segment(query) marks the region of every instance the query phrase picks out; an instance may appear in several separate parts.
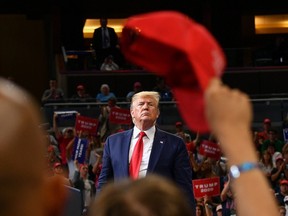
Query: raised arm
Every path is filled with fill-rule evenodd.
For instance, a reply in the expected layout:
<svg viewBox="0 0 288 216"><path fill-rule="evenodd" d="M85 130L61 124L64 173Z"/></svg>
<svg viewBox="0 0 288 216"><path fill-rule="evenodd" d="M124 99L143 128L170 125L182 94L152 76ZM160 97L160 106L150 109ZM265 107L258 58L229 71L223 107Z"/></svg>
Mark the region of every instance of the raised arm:
<svg viewBox="0 0 288 216"><path fill-rule="evenodd" d="M230 168L233 165L242 166L244 163L257 164L258 160L252 137L251 129L252 115L252 106L247 95L240 91L235 89L231 89L227 86L223 85L219 79L213 79L205 93L205 109L207 119L211 130L216 136L225 155L228 159L228 164ZM248 171L240 172L240 177L231 180L233 192L236 193L237 215L244 216L252 216L259 215L266 216L279 215L275 199L272 193L267 180L260 169L256 168L253 168ZM254 183L253 182L257 182L257 188Z"/></svg>

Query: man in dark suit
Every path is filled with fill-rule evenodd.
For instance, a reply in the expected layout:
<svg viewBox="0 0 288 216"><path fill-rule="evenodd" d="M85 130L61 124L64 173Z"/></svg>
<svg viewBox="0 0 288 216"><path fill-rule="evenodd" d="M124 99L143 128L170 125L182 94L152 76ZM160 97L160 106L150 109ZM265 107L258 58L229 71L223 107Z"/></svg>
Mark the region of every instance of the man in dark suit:
<svg viewBox="0 0 288 216"><path fill-rule="evenodd" d="M94 31L92 43L93 49L95 50L97 62L97 66L100 68L101 64L103 63L105 58L110 55L112 55L117 62L117 59L119 50L118 37L113 27L107 27L108 22L106 18L102 18L101 17L100 22L101 27L95 29Z"/></svg>
<svg viewBox="0 0 288 216"><path fill-rule="evenodd" d="M99 178L98 191L109 181L118 181L131 176L131 160L140 132L145 132L143 140L143 152L141 155L142 159L140 163L140 167L135 178L141 178L153 173L163 176L175 182L186 194L192 206L195 206L192 188L192 170L189 161L189 157L183 140L179 137L161 130L155 126L158 117L160 113L159 106L160 94L154 91L143 91L133 95L131 103L130 112L134 125L133 129L112 135L107 138L105 143L104 150L102 170Z"/></svg>

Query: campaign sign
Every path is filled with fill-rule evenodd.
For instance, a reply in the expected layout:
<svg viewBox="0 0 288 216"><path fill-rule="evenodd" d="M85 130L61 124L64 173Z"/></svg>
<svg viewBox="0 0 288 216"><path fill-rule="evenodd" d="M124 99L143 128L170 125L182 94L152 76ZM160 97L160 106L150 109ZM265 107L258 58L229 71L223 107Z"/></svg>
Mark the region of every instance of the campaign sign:
<svg viewBox="0 0 288 216"><path fill-rule="evenodd" d="M199 152L200 154L208 157L213 158L217 160L220 159L221 155L221 150L218 144L215 143L207 140L203 140L201 144L200 143Z"/></svg>
<svg viewBox="0 0 288 216"><path fill-rule="evenodd" d="M82 139L78 137L75 137L73 152L73 157L72 157L73 159L78 161L78 162L83 164L85 161L86 151L88 147L88 140L86 139Z"/></svg>
<svg viewBox="0 0 288 216"><path fill-rule="evenodd" d="M59 127L65 127L74 126L75 124L75 122L76 116L78 112L76 111L56 111L53 113L57 114L57 123Z"/></svg>
<svg viewBox="0 0 288 216"><path fill-rule="evenodd" d="M109 120L112 123L127 125L130 125L132 121L131 122L131 118L130 111L126 109L123 109L114 107L112 108L111 108Z"/></svg>
<svg viewBox="0 0 288 216"><path fill-rule="evenodd" d="M87 131L91 134L96 134L98 126L98 120L93 118L83 116L79 115L76 117L75 128L76 132L83 131Z"/></svg>
<svg viewBox="0 0 288 216"><path fill-rule="evenodd" d="M283 131L283 136L285 144L287 141L288 143L288 128L284 128Z"/></svg>
<svg viewBox="0 0 288 216"><path fill-rule="evenodd" d="M218 196L220 193L220 181L219 177L212 177L214 178L197 179L192 181L193 189L195 198L201 198L207 195L211 197L214 196Z"/></svg>

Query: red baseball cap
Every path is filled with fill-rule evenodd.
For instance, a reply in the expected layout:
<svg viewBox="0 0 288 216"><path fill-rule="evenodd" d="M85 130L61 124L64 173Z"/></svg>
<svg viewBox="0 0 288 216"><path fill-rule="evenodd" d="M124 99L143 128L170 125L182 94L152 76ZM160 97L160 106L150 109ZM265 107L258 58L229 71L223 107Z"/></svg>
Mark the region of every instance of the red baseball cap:
<svg viewBox="0 0 288 216"><path fill-rule="evenodd" d="M122 52L127 59L133 63L142 67L149 71L165 78L168 85L172 88L173 94L178 103L178 108L187 125L193 130L201 132L209 132L209 128L205 118L203 94L208 85L212 77L220 77L223 73L226 66L226 60L222 49L214 38L205 27L183 14L175 11L160 11L158 12L152 12L133 16L127 19L122 32L120 43Z"/></svg>
<svg viewBox="0 0 288 216"><path fill-rule="evenodd" d="M55 168L61 166L61 163L57 162L53 164L55 165L53 167Z"/></svg>

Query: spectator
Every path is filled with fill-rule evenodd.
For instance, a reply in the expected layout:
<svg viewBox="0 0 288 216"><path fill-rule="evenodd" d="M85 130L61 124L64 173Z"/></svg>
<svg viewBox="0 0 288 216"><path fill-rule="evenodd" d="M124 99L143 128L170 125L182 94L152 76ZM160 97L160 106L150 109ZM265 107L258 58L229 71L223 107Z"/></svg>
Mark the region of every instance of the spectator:
<svg viewBox="0 0 288 216"><path fill-rule="evenodd" d="M96 98L97 102L108 102L109 99L113 97L114 98L116 98L115 94L112 92L110 92L110 88L108 84L102 84L100 88L100 93L97 94Z"/></svg>
<svg viewBox="0 0 288 216"><path fill-rule="evenodd" d="M43 119L40 112L40 108L30 95L18 86L16 85L9 87L9 83L5 79L0 79L0 101L1 105L0 114L0 118L3 123L0 132L0 144L1 148L0 155L1 160L0 173L1 182L0 187L1 194L0 199L1 206L0 211L0 216L61 216L64 207L65 195L65 190L61 178L54 178L49 181L45 167L45 157L44 153L47 146L46 141L43 137L43 131L39 126Z"/></svg>
<svg viewBox="0 0 288 216"><path fill-rule="evenodd" d="M263 121L263 127L260 131L256 131L254 135L254 140L256 147L260 152L262 147L263 142L269 138L268 136L268 132L270 128L271 130L271 120L269 118L265 118Z"/></svg>
<svg viewBox="0 0 288 216"><path fill-rule="evenodd" d="M271 173L273 169L273 165L272 156L267 150L262 153L264 154L261 154L260 158L259 165L263 172L269 182L271 181Z"/></svg>
<svg viewBox="0 0 288 216"><path fill-rule="evenodd" d="M156 127L155 123L159 115L159 105L160 95L156 92L152 91L143 91L133 95L130 110L134 125L133 129L130 129L123 132L117 133L108 137L104 146L103 161L102 171L99 178L99 182L97 192L101 190L106 183L111 180L117 181L130 176L134 179L140 178L153 173L162 175L163 176L174 181L185 193L192 207L195 207L193 191L192 190L192 172L187 151L184 141L179 137L163 131ZM136 144L141 144L141 142L137 141L141 135L141 132L145 132L145 136L143 139L142 153L138 154L139 158L135 158L133 151L137 152ZM139 159L138 166L133 170L134 159ZM120 167L119 165L120 160L122 165Z"/></svg>
<svg viewBox="0 0 288 216"><path fill-rule="evenodd" d="M121 129L121 125L117 123L110 122L110 117L111 109L116 108L120 108L117 104L117 99L113 97L112 97L108 99L108 104L106 105L101 106L101 112L98 118L99 122L99 130L101 142L105 142L105 141L108 136L117 132Z"/></svg>
<svg viewBox="0 0 288 216"><path fill-rule="evenodd" d="M222 206L221 204L217 205L216 210L216 212L217 216L222 216L223 215L222 212Z"/></svg>
<svg viewBox="0 0 288 216"><path fill-rule="evenodd" d="M163 177L152 174L147 176L146 178L141 178L135 181L127 178L116 183L111 183L104 187L102 192L97 196L95 201L91 207L91 216L99 216L116 215L123 216L134 215L177 216L191 216L195 210L188 205L184 195L174 183Z"/></svg>
<svg viewBox="0 0 288 216"><path fill-rule="evenodd" d="M142 84L139 82L135 82L133 85L133 90L127 93L126 97L126 101L131 102L132 96L137 93L141 91L142 91Z"/></svg>
<svg viewBox="0 0 288 216"><path fill-rule="evenodd" d="M277 200L279 206L285 206L285 202L284 199L286 195L287 197L288 193L288 180L284 179L279 182L280 187L280 191L275 193L275 196Z"/></svg>
<svg viewBox="0 0 288 216"><path fill-rule="evenodd" d="M261 148L261 152L262 152L268 148L266 147L270 144L273 144L275 147L275 151L278 152L282 153L282 149L284 146L284 142L278 139L278 134L276 130L274 129L269 129L268 132L268 139L264 141Z"/></svg>
<svg viewBox="0 0 288 216"><path fill-rule="evenodd" d="M170 88L167 85L165 79L161 77L157 77L156 82L156 84L154 88L153 89L153 90L158 92L160 95L160 100L163 101L169 101L174 100L173 97L173 95Z"/></svg>
<svg viewBox="0 0 288 216"><path fill-rule="evenodd" d="M43 104L45 104L47 102L53 102L62 101L64 98L64 93L62 89L57 86L57 81L54 79L50 79L49 82L49 89L46 89L43 94L41 99Z"/></svg>
<svg viewBox="0 0 288 216"><path fill-rule="evenodd" d="M110 55L115 56L117 56L119 51L118 37L116 33L114 28L110 27L107 26L108 22L107 18L100 18L100 27L95 29L93 34L92 45L92 46L96 53L96 59L99 70L102 63L103 63L106 57Z"/></svg>
<svg viewBox="0 0 288 216"><path fill-rule="evenodd" d="M111 55L110 55L106 57L100 68L101 71L108 71L119 70L119 68L118 64L114 62L114 57Z"/></svg>
<svg viewBox="0 0 288 216"><path fill-rule="evenodd" d="M83 213L87 214L88 210L89 207L94 197L95 193L95 189L94 182L88 179L88 165L86 164L79 164L77 160L74 161L75 165L75 171L74 176L72 181L75 188L79 189L81 192L82 199L83 203L82 202L83 209Z"/></svg>
<svg viewBox="0 0 288 216"><path fill-rule="evenodd" d="M72 183L70 179L66 177L65 178L64 172L62 166L60 162L56 162L55 164L54 162L53 169L53 176L56 177L54 176L59 176L63 179L63 183L68 186L72 186Z"/></svg>
<svg viewBox="0 0 288 216"><path fill-rule="evenodd" d="M81 85L81 84L76 87L76 92L73 96L72 94L71 100L77 102L86 102L90 100L91 100L91 96L87 93L86 94L86 90L84 86L85 85Z"/></svg>
<svg viewBox="0 0 288 216"><path fill-rule="evenodd" d="M180 137L184 140L185 143L187 143L191 142L191 138L190 134L186 133L183 128L183 123L179 121L175 123L175 127L176 131L175 135L179 136Z"/></svg>
<svg viewBox="0 0 288 216"><path fill-rule="evenodd" d="M285 179L285 169L286 169L284 161L282 155L279 154L275 159L276 167L273 168L271 172L271 178L272 188L273 188L275 192L279 192L279 182L284 179Z"/></svg>
<svg viewBox="0 0 288 216"><path fill-rule="evenodd" d="M69 170L67 158L67 153L66 149L68 145L73 139L75 134L74 133L74 129L70 127L66 128L63 129L63 132L60 131L58 127L58 114L56 113L54 113L53 120L53 127L56 137L57 140L59 144L59 148L61 157L61 163L67 178L69 175ZM71 177L71 174L70 175Z"/></svg>

